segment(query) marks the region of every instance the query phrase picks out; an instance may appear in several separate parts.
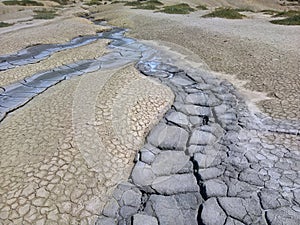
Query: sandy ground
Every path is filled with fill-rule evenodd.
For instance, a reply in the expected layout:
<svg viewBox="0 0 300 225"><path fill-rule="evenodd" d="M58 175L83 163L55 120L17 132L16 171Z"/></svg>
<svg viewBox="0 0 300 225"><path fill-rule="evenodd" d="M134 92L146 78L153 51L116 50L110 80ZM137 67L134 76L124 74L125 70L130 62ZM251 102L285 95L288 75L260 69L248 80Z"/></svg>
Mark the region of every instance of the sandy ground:
<svg viewBox="0 0 300 225"><path fill-rule="evenodd" d="M77 17L76 14L83 14L87 11L79 7L74 7L70 10L61 9L56 12L60 15L51 20L33 20L33 10L38 7L19 7L11 6L9 7L0 5L0 11L4 13L0 17L0 21L11 23L16 23L12 26L0 29L0 40L1 44L0 55L11 54L26 47L39 44L62 43L66 42L77 36L92 35L107 29L101 26L95 25L90 21L84 18Z"/></svg>
<svg viewBox="0 0 300 225"><path fill-rule="evenodd" d="M0 72L0 86L5 86L14 83L32 75L40 72L45 71L64 65L66 65L82 60L94 59L101 56L107 52L105 48L108 42L107 40L98 40L98 41L73 49L69 49L59 52L55 53L48 58L40 62L35 64L31 64Z"/></svg>
<svg viewBox="0 0 300 225"><path fill-rule="evenodd" d="M28 224L49 222L63 224L92 223L100 212L112 190L119 181L127 179L131 170L133 158L147 132L166 110L174 97L169 89L143 77L131 66L117 70L97 72L63 82L51 88L20 109L8 116L0 125L0 151L1 155L0 178L1 211L0 218L6 224ZM92 11L102 11L96 17L103 18L116 25L132 28L129 35L146 40L151 40L151 44L177 52L200 66L215 71L218 76L228 79L241 89L248 90L248 98L265 99L257 104L261 109L274 117L294 119L299 119L300 96L299 71L299 27L272 26L261 14L258 19L231 21L220 19L200 19L201 11L186 16L178 15L170 15L126 8L120 5L112 5L99 8L91 8ZM27 21L33 16L31 11L15 11L19 16L1 16L1 21L19 21L13 27L1 28L0 40L1 44L0 55L13 53L28 46L43 43L62 43L76 36L93 34L105 28L93 24L86 19L76 17L72 15L86 12L78 7L62 11L62 17L49 21ZM99 41L88 46L56 53L48 59L33 66L24 66L0 73L1 83L7 84L39 71L70 62L95 56L104 52L104 42ZM100 47L96 53L93 47ZM227 0L219 4L228 4Z"/></svg>
<svg viewBox="0 0 300 225"><path fill-rule="evenodd" d="M174 96L170 89L148 79L144 77L131 65L126 67L91 73L64 81L50 88L19 109L8 115L0 124L0 196L0 224L93 224L113 190L119 182L128 180L133 164L133 158L144 141L145 136L151 128L163 115L170 106ZM84 14L86 11L77 6L61 10L62 16L49 21L26 21L32 14L29 10L25 12L9 9L18 15L13 16L9 13L1 16L1 20L18 22L14 26L0 29L1 35L0 40L2 44L0 55L14 53L30 45L53 43L63 43L74 37L82 35L91 35L106 28L92 24L89 20L73 16L76 14ZM88 45L58 52L37 63L17 67L0 73L0 84L5 86L21 80L41 71L50 70L59 66L87 59L93 59L101 56L107 52L106 46L108 42L104 40L99 40Z"/></svg>
<svg viewBox="0 0 300 225"><path fill-rule="evenodd" d="M116 185L120 182L128 179L136 152L142 144L149 129L167 109L173 97L172 92L167 88L141 76L133 67L129 67L120 69L93 73L62 82L34 99L20 110L16 111L5 119L0 127L1 156L0 179L1 208L0 219L5 224L37 224L41 223L78 224L93 224Z"/></svg>
<svg viewBox="0 0 300 225"><path fill-rule="evenodd" d="M258 103L261 110L276 118L299 119L300 103L299 101L300 91L299 73L300 69L299 53L300 46L299 42L300 32L299 26L286 26L274 25L268 22L268 17L261 14L251 15L252 19L235 20L200 18L200 15L204 12L197 12L186 15L169 15L161 13L153 13L152 11L136 10L121 6L107 6L106 10L102 7L98 16L107 19L116 25L123 26L127 26L131 28L130 35L140 39L156 41L158 43L164 41L168 45L179 46L192 52L213 71L217 72L218 76L225 78L231 77L230 81L237 84L244 83L243 87L249 90L260 92L270 98Z"/></svg>

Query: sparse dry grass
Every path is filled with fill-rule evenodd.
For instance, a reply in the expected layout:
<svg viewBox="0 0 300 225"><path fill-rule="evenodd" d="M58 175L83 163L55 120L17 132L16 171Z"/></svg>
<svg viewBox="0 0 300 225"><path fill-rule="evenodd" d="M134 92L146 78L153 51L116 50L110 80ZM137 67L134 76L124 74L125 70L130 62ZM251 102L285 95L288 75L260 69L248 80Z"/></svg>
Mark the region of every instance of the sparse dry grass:
<svg viewBox="0 0 300 225"><path fill-rule="evenodd" d="M285 25L300 25L300 15L296 15L283 19L279 20L275 20L269 21L274 24Z"/></svg>
<svg viewBox="0 0 300 225"><path fill-rule="evenodd" d="M246 16L240 14L237 10L230 8L218 8L214 11L212 12L203 16L204 18L211 17L216 17L228 19L241 19Z"/></svg>
<svg viewBox="0 0 300 225"><path fill-rule="evenodd" d="M201 10L208 10L207 6L205 5L199 5L195 7L198 9Z"/></svg>
<svg viewBox="0 0 300 225"><path fill-rule="evenodd" d="M38 2L37 2L33 0L8 0L1 2L5 5L13 5L28 6L42 6L45 4Z"/></svg>
<svg viewBox="0 0 300 225"><path fill-rule="evenodd" d="M53 10L48 10L44 9L42 10L35 10L33 11L37 14L34 15L34 19L52 19L57 16L56 12Z"/></svg>
<svg viewBox="0 0 300 225"><path fill-rule="evenodd" d="M0 28L11 26L14 25L10 23L0 22Z"/></svg>
<svg viewBox="0 0 300 225"><path fill-rule="evenodd" d="M170 14L189 14L191 12L195 11L195 9L191 8L188 4L184 3L175 5L167 6L166 6L161 10L158 12L162 12Z"/></svg>

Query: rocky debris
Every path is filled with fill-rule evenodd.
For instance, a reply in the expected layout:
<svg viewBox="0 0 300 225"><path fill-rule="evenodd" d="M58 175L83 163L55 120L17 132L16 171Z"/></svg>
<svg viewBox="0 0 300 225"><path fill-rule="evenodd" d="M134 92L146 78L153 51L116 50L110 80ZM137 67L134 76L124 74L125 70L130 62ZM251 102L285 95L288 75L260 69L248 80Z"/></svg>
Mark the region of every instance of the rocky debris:
<svg viewBox="0 0 300 225"><path fill-rule="evenodd" d="M288 121L280 121L271 119L260 114L254 115L249 112L243 100L230 83L219 80L204 72L199 71L198 75L186 72L170 65L148 60L137 64L137 68L145 75L154 77L172 89L175 95L175 100L170 110L156 127L154 127L147 138L145 145L140 151L129 182L135 185L143 194L140 207L136 214L125 218L120 214L113 217L117 221L124 221L120 224L137 224L141 215L156 218L159 224L181 225L194 224L269 224L284 224L286 220L290 224L300 224L299 209L299 200L295 191L300 188L299 169L300 153L296 149L291 151L299 133L299 123L294 124ZM284 144L280 142L280 135L290 135L291 144ZM273 142L277 137L279 142Z"/></svg>
<svg viewBox="0 0 300 225"><path fill-rule="evenodd" d="M189 121L188 116L187 116L184 114L180 112L175 112L177 111L173 112L166 116L166 118L168 121L173 123L179 126L183 127L187 127L189 125Z"/></svg>
<svg viewBox="0 0 300 225"><path fill-rule="evenodd" d="M142 224L147 225L158 225L158 221L157 221L156 217L151 216L142 214L135 214L133 217L133 225L138 225Z"/></svg>
<svg viewBox="0 0 300 225"><path fill-rule="evenodd" d="M170 126L164 123L160 123L151 131L147 139L148 142L153 145L160 149L164 150L185 150L187 141L188 141L188 135L187 131L179 127L175 126Z"/></svg>

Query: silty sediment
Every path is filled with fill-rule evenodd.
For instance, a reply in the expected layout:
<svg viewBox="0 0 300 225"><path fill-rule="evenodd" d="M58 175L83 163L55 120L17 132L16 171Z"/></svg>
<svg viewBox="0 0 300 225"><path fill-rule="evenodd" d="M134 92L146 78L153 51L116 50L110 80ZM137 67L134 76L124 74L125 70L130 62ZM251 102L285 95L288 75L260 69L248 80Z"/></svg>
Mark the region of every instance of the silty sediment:
<svg viewBox="0 0 300 225"><path fill-rule="evenodd" d="M299 224L300 220L299 211L299 197L300 179L298 171L300 167L299 138L299 121L279 120L271 118L261 113L252 113L248 108L242 97L229 82L216 78L211 72L197 68L192 67L181 69L176 66L176 62L170 64L167 59L159 57L159 52L153 55L149 54L137 64L137 68L145 75L152 77L172 89L175 95L175 100L171 108L160 122L149 134L145 144L136 157L136 162L128 182L119 184L113 195L112 199L107 204L98 220L97 224L132 224L136 225L145 223L153 225L158 224L170 225L179 224L276 224ZM203 118L209 117L208 125Z"/></svg>
<svg viewBox="0 0 300 225"><path fill-rule="evenodd" d="M169 88L142 76L131 64L140 58L144 47L131 40L121 39L123 46L118 49L113 47L113 43L120 43L115 36L123 36L115 34L112 30L106 37L113 36L112 45L108 54L103 55L103 49L99 49L97 58L86 61L80 61L39 72L13 85L11 89L6 86L2 89L1 100L6 107L2 107L6 114L0 124L1 180L0 190L1 194L0 209L0 220L5 224L23 224L48 223L71 224L93 224L115 186L121 181L128 178L133 164L134 155L143 142L145 134L169 107L174 96ZM114 32L125 32L118 29ZM24 64L21 68L27 68Z"/></svg>
<svg viewBox="0 0 300 225"><path fill-rule="evenodd" d="M298 224L300 219L298 215L299 209L298 189L300 184L298 170L299 153L297 148L299 141L299 122L291 121L275 120L262 114L252 114L241 97L230 83L216 78L210 72L195 68L177 68L175 63L171 64L158 57L158 52L132 39L123 37L124 31L117 29L113 32L107 32L102 36L112 40L112 52L96 60L80 62L60 69L59 79L53 79L53 74L46 73L26 79L36 83L32 85L23 85L32 89L47 88L65 79L67 74L79 75L101 69L105 70L122 66L140 60L136 67L143 73L170 87L175 95L175 100L171 108L160 122L150 133L144 146L137 155L136 162L129 181L118 185L97 223L102 224L139 224L146 219L151 224L235 224L275 224L279 221L286 221L290 224ZM16 98L16 91L7 97L7 88L3 88L2 99L2 108L12 111L20 106ZM206 115L209 119L207 126L203 120ZM30 91L25 90L21 95Z"/></svg>

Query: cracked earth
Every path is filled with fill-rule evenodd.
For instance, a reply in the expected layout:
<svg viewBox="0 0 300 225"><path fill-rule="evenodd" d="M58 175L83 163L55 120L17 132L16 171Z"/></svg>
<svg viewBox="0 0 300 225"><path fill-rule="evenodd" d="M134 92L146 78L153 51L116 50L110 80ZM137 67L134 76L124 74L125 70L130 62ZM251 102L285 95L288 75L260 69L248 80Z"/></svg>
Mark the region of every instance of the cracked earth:
<svg viewBox="0 0 300 225"><path fill-rule="evenodd" d="M130 178L127 183L120 184L115 192L111 201L105 206L102 217L98 220L98 224L115 224L115 220L122 224L142 224L141 221L150 220L149 224L283 224L299 224L300 220L299 193L300 184L299 175L300 161L299 144L299 124L293 121L273 119L260 113L251 113L241 96L230 83L219 79L209 72L201 69L192 69L190 65L185 71L173 65L159 61L142 62L136 67L145 75L159 79L162 83L170 87L175 94L175 100L171 108L160 122L150 133L143 148L139 152ZM208 124L204 120L206 115L209 119Z"/></svg>
<svg viewBox="0 0 300 225"><path fill-rule="evenodd" d="M213 72L200 60L185 49L177 52L175 47L161 46L159 42L143 42L126 37L124 29L96 25L86 19L76 18L65 20L58 32L62 32L62 38L58 39L53 36L30 38L30 34L36 27L25 28L23 43L11 33L1 37L4 43L11 39L21 44L8 44L1 50L0 67L0 224L47 224L148 225L239 224L282 224L300 225L300 150L300 122L293 115L298 106L292 105L292 114L278 114L271 108L262 112L253 106L238 88ZM60 22L56 20L42 27L47 31ZM75 25L81 29L66 29Z"/></svg>

